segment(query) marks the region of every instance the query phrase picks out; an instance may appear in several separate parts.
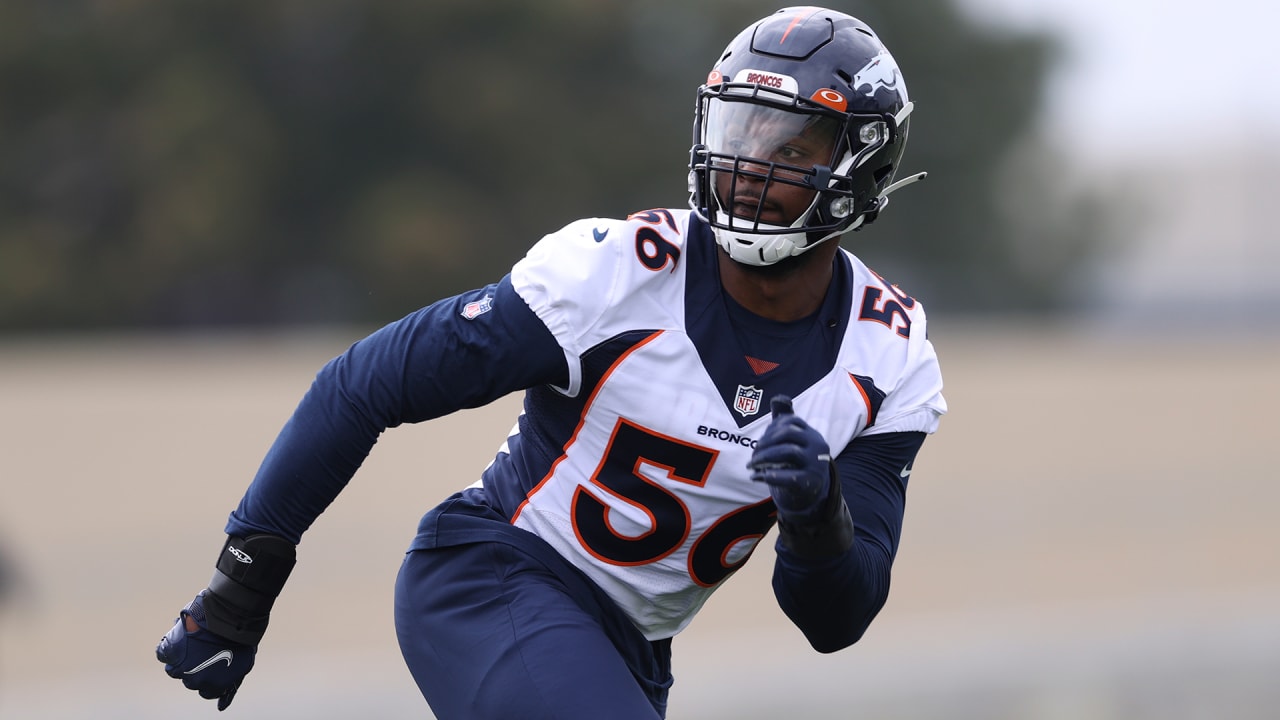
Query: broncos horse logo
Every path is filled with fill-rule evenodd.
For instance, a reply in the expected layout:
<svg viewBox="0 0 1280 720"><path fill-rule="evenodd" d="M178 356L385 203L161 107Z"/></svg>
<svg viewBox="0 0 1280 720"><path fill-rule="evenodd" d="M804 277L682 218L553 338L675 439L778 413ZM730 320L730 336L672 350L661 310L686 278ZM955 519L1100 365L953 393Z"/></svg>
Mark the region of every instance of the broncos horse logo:
<svg viewBox="0 0 1280 720"><path fill-rule="evenodd" d="M883 53L876 56L865 66L855 74L854 79L851 84L855 91L865 86L870 86L864 94L869 97L873 96L882 87L896 92L902 77L895 60L888 53Z"/></svg>

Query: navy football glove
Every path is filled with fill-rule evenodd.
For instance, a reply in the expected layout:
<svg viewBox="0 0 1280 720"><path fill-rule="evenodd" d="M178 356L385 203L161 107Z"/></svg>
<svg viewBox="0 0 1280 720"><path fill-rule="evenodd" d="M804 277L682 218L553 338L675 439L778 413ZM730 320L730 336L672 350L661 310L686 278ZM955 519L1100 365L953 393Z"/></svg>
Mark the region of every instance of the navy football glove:
<svg viewBox="0 0 1280 720"><path fill-rule="evenodd" d="M829 445L819 432L795 414L789 396L777 395L771 401L772 421L761 437L748 465L751 480L767 483L778 513L780 544L795 555L807 557L825 557L841 554L848 550L854 539L854 526L841 489L839 477L831 457Z"/></svg>
<svg viewBox="0 0 1280 720"><path fill-rule="evenodd" d="M244 678L254 665L256 646L241 644L226 640L208 630L204 602L206 591L202 591L180 614L174 626L161 640L156 649L157 659L165 664L165 672L171 677L182 680L184 686L197 692L204 698L218 700L218 711L226 710ZM187 631L188 617L199 627L194 631Z"/></svg>
<svg viewBox="0 0 1280 720"><path fill-rule="evenodd" d="M791 398L779 394L771 400L772 421L759 441L748 465L752 480L767 483L780 515L794 522L802 523L818 519L832 490L832 472L830 450L824 438L793 411Z"/></svg>
<svg viewBox="0 0 1280 720"><path fill-rule="evenodd" d="M186 687L198 691L203 698L217 698L219 711L229 706L243 678L252 668L257 647L268 625L270 611L296 562L296 548L278 535L258 534L246 537L228 536L218 559L209 585L181 613L175 625L159 643L156 654L170 676L181 679Z"/></svg>

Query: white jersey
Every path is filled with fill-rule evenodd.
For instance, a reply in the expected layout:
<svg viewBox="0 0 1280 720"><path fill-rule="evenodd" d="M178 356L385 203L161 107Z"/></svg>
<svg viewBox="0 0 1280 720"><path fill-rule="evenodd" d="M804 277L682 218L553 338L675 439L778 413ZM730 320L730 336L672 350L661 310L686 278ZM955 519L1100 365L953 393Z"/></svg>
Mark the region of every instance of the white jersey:
<svg viewBox="0 0 1280 720"><path fill-rule="evenodd" d="M542 239L511 271L512 286L556 337L568 360L569 382L559 395L577 401L581 416L550 453L557 458L514 513L513 524L542 538L599 585L651 640L673 636L687 624L717 586L747 558L775 518L767 486L750 480L746 468L754 445L769 423L768 399L781 391L793 396L795 412L823 435L835 455L861 435L905 431L933 432L946 409L936 356L926 334L924 309L843 250L827 306L835 310L819 318L821 326L789 340L781 328L777 346L821 342L820 332L835 332L828 355L806 351L802 357L764 357L775 340L757 337L754 347L725 310L710 233L688 210L657 210L620 220L584 219Z"/></svg>

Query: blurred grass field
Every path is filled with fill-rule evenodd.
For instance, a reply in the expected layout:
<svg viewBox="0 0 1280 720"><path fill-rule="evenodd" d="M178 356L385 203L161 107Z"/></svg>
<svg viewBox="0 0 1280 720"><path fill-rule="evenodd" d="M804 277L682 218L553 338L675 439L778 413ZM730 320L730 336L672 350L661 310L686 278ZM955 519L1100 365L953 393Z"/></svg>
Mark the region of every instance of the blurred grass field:
<svg viewBox="0 0 1280 720"><path fill-rule="evenodd" d="M1274 717L1280 694L1280 476L1273 458L1280 390L1280 337L1147 338L938 322L933 337L942 359L951 412L917 461L890 602L861 644L830 657L812 653L777 610L767 586L772 554L766 547L718 593L677 644L670 718L807 718L1089 720ZM363 334L354 330L301 335L95 336L0 341L0 550L17 565L20 587L0 609L0 719L214 717L217 711L164 676L151 651L179 609L208 579L226 519L277 431L321 364ZM399 657L391 622L391 588L399 560L423 511L479 474L513 422L518 403L509 397L492 406L387 434L347 491L303 539L298 568L281 598L257 663L231 710L238 718L421 718L428 713Z"/></svg>

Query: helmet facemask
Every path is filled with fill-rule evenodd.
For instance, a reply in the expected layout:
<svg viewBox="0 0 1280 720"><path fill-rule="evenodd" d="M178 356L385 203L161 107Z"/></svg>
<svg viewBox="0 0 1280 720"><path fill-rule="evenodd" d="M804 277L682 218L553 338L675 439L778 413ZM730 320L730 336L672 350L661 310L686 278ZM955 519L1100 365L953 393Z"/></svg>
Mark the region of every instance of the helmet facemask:
<svg viewBox="0 0 1280 720"><path fill-rule="evenodd" d="M865 212L875 210L876 197L857 197L851 173L865 164L894 139L897 126L895 117L876 114L843 112L784 91L765 88L756 83L709 82L699 90L690 178L691 205L710 224L718 242L734 260L751 265L768 265L803 252L862 224ZM811 193L811 199L797 217L787 217L784 210L795 210L800 191Z"/></svg>

